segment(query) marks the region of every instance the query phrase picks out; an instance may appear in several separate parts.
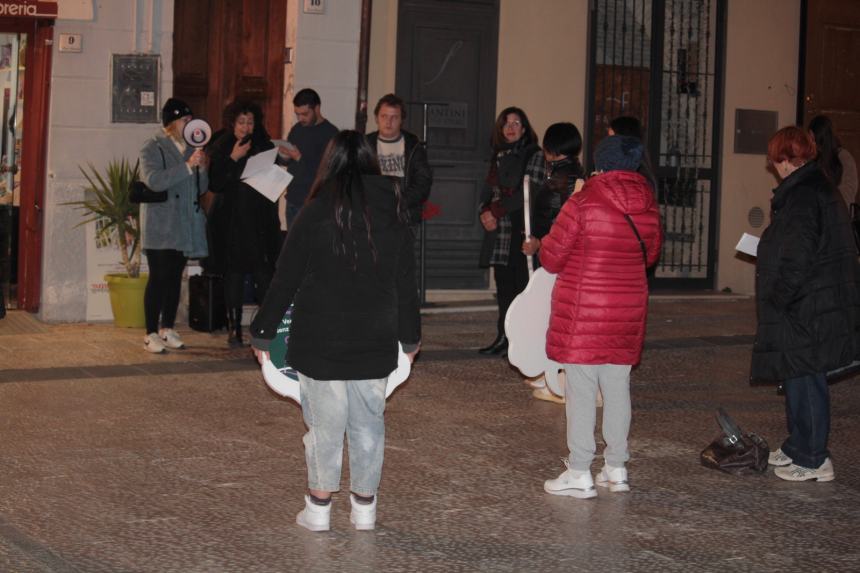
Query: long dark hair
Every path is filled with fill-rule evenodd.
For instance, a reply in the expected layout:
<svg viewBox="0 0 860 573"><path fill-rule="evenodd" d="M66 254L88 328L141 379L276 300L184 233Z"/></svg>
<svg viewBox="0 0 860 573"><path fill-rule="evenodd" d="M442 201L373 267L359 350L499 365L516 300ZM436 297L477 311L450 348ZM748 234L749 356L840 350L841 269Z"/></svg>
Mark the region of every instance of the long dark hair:
<svg viewBox="0 0 860 573"><path fill-rule="evenodd" d="M843 171L843 167L841 162L838 157L838 153L841 146L839 139L834 133L831 119L823 115L818 115L811 120L808 128L814 137L818 151L817 160L819 166L834 186L838 186L841 182Z"/></svg>
<svg viewBox="0 0 860 573"><path fill-rule="evenodd" d="M366 238L375 264L377 257L377 252L372 236L372 222L362 180L362 175L380 175L381 171L375 154L364 135L354 130L342 130L328 144L307 201L311 201L325 189L333 188L334 198L333 218L339 231L333 245L334 252L345 257L351 257L350 265L353 270L357 269L358 253L356 246L356 238L353 232L353 216L356 211L360 212L366 229ZM399 189L395 188L398 216L403 216L402 203Z"/></svg>
<svg viewBox="0 0 860 573"><path fill-rule="evenodd" d="M521 139L525 139L525 142L529 144L536 144L538 139L536 134L525 112L520 108L512 106L504 109L498 116L495 123L491 143L493 150L498 151L504 148L507 144L504 135L503 130L509 114L515 114L519 116L524 132Z"/></svg>

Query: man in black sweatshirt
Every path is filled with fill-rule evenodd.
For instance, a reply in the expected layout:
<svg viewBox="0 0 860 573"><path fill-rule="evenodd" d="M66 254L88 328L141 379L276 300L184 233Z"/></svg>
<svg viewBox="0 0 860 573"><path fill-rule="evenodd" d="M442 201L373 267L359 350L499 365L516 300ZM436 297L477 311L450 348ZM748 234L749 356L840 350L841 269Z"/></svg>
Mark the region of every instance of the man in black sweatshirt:
<svg viewBox="0 0 860 573"><path fill-rule="evenodd" d="M286 212L288 229L299 212L310 191L326 147L331 139L338 133L338 129L321 115L320 111L321 101L317 92L306 87L296 94L293 101L297 122L290 131L287 139L291 145L286 148L286 154L288 158L287 169L293 177L286 194L287 204Z"/></svg>

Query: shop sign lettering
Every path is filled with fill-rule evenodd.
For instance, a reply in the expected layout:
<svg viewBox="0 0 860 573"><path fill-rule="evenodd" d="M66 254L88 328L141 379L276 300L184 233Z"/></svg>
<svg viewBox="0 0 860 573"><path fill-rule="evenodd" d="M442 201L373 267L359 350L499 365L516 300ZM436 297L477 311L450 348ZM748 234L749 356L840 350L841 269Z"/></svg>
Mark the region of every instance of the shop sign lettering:
<svg viewBox="0 0 860 573"><path fill-rule="evenodd" d="M32 18L41 17L56 17L58 12L57 2L53 1L33 0L0 0L0 17L28 17Z"/></svg>

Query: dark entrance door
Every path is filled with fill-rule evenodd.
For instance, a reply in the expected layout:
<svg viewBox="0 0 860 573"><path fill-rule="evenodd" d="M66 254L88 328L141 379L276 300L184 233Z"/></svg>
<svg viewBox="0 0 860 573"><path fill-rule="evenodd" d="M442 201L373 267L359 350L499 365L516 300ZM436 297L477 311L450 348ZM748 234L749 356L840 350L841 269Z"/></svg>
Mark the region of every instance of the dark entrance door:
<svg viewBox="0 0 860 573"><path fill-rule="evenodd" d="M216 130L220 128L222 111L227 104L238 98L251 100L261 105L265 114L266 126L271 136L280 137L282 128L284 65L283 55L286 31L286 2L282 0L176 0L174 6L174 50L173 55L174 95L188 102L197 115L208 120Z"/></svg>
<svg viewBox="0 0 860 573"><path fill-rule="evenodd" d="M441 0L401 0L399 5L396 78L396 92L410 103L406 128L422 137L426 102L428 155L434 170L434 184L429 201L441 207L441 214L427 222L427 288L487 288L489 274L477 266L482 232L477 215L479 194L487 171L490 152L489 141L495 116L497 50L498 34L498 4L496 0L461 2Z"/></svg>
<svg viewBox="0 0 860 573"><path fill-rule="evenodd" d="M842 144L857 161L860 157L860 77L857 72L860 59L860 3L855 0L808 0L805 4L806 19L805 42L805 64L803 68L803 125L807 125L815 115L824 114L830 117Z"/></svg>
<svg viewBox="0 0 860 573"><path fill-rule="evenodd" d="M650 158L657 181L657 193L665 235L663 252L650 280L652 287L709 289L714 287L718 195L720 103L726 0L593 0L591 16L592 57L589 72L590 94L588 119L590 139L589 154L604 136L610 121L620 115L635 116L641 120L645 128Z"/></svg>

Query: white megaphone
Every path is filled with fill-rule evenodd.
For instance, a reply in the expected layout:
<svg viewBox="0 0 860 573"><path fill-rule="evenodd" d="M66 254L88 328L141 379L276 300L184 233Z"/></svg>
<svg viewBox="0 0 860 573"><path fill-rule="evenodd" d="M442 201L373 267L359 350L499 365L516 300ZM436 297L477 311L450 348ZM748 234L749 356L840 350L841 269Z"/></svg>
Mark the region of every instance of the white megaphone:
<svg viewBox="0 0 860 573"><path fill-rule="evenodd" d="M210 140L212 136L212 130L210 125L204 119L193 119L188 122L183 130L183 138L189 146L196 148L204 147Z"/></svg>

